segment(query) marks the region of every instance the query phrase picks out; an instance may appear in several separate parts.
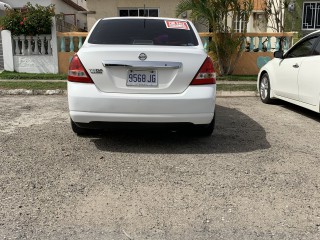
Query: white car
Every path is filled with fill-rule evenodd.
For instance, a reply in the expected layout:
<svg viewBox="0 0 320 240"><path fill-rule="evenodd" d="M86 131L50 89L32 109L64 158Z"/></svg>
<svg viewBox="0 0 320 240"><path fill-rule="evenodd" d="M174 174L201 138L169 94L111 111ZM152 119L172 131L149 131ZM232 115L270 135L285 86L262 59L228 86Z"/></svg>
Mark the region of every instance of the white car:
<svg viewBox="0 0 320 240"><path fill-rule="evenodd" d="M208 136L214 131L215 117L216 85L215 73L212 60L208 57L200 38L194 26L190 21L178 19L156 18L135 18L109 18L101 19L94 25L82 47L73 58L70 64L68 76L68 102L72 128L75 133L80 134L86 133L91 129L102 129L111 127L120 123L140 126L163 125L173 130L188 129L199 135Z"/></svg>
<svg viewBox="0 0 320 240"><path fill-rule="evenodd" d="M258 75L257 84L262 102L269 103L274 99L280 99L300 106L316 112L320 111L319 103L320 105L320 31L317 31L308 35L303 38L293 46L284 54L280 51L276 51L274 54L274 59L270 61L264 66L261 69Z"/></svg>

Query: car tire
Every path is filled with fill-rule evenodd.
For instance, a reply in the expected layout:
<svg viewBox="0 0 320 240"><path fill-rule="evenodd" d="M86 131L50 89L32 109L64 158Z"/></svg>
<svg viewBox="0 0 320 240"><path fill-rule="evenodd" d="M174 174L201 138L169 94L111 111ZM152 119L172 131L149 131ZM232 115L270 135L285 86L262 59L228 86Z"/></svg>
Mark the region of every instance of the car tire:
<svg viewBox="0 0 320 240"><path fill-rule="evenodd" d="M215 126L215 116L214 116L211 122L207 125L202 125L194 126L193 131L193 135L200 137L210 137L212 134L214 130Z"/></svg>
<svg viewBox="0 0 320 240"><path fill-rule="evenodd" d="M262 102L267 104L272 103L272 99L270 97L270 91L271 89L269 77L268 73L264 73L260 79L259 86L259 92L260 98Z"/></svg>
<svg viewBox="0 0 320 240"><path fill-rule="evenodd" d="M90 129L84 128L82 128L76 125L74 121L71 119L70 118L71 123L71 127L74 133L76 133L78 135L87 135L91 132Z"/></svg>

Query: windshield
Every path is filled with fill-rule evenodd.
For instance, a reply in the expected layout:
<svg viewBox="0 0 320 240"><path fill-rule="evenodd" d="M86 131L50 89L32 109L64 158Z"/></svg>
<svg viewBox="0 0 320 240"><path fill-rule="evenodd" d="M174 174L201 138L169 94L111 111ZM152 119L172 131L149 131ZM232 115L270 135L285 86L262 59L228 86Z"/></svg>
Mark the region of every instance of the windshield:
<svg viewBox="0 0 320 240"><path fill-rule="evenodd" d="M130 45L153 45L176 46L197 46L198 42L193 30L188 22L181 20L181 21L157 19L111 19L109 20L101 20L96 26L89 38L88 42L92 44L107 44Z"/></svg>

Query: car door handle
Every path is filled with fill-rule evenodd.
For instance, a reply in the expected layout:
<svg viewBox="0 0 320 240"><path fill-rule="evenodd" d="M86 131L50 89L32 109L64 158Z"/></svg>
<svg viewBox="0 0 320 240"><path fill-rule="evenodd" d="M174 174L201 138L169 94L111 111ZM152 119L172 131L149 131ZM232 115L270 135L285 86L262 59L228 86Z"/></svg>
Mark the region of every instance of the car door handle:
<svg viewBox="0 0 320 240"><path fill-rule="evenodd" d="M296 64L292 66L295 68L299 68L299 65L296 63Z"/></svg>

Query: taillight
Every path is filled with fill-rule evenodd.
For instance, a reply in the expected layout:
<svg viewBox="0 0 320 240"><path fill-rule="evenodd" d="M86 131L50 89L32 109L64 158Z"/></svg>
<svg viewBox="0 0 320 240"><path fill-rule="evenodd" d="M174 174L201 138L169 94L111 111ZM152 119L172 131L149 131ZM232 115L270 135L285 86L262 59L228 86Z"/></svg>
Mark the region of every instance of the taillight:
<svg viewBox="0 0 320 240"><path fill-rule="evenodd" d="M69 66L68 77L68 81L74 82L89 83L93 83L92 79L91 78L83 66L78 56L76 55L75 54L71 61Z"/></svg>
<svg viewBox="0 0 320 240"><path fill-rule="evenodd" d="M216 84L216 75L214 69L213 63L210 57L207 57L206 59L200 68L200 69L190 84L191 85L197 85L212 84Z"/></svg>

